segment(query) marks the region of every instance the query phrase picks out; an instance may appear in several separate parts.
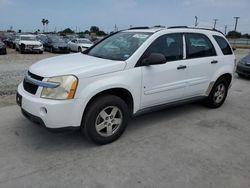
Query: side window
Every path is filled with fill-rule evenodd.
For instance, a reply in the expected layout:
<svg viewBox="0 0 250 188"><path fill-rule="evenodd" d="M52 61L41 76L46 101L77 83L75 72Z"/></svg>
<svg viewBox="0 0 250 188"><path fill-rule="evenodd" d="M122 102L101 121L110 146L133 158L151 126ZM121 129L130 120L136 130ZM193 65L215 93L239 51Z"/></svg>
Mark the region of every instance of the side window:
<svg viewBox="0 0 250 188"><path fill-rule="evenodd" d="M224 55L229 55L233 54L230 46L226 40L222 37L214 35L215 36L213 36L216 41L221 49Z"/></svg>
<svg viewBox="0 0 250 188"><path fill-rule="evenodd" d="M183 39L182 34L168 34L160 37L153 42L147 50L145 55L147 56L152 53L159 53L163 54L166 58L167 61L173 61L183 59Z"/></svg>
<svg viewBox="0 0 250 188"><path fill-rule="evenodd" d="M186 46L187 59L196 58L207 57L212 56L216 56L216 52L211 42L206 36L202 34L192 33L187 33L189 34L185 34Z"/></svg>

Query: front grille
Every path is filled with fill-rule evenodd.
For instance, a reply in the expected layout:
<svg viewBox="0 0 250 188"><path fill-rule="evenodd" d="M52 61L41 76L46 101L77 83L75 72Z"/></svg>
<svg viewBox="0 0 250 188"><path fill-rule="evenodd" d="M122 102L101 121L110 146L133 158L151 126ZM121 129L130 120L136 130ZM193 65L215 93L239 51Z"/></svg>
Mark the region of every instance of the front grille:
<svg viewBox="0 0 250 188"><path fill-rule="evenodd" d="M30 48L38 48L40 46L38 45L28 45L25 47Z"/></svg>
<svg viewBox="0 0 250 188"><path fill-rule="evenodd" d="M26 81L24 78L23 84L24 90L34 95L35 94L36 94L38 87L38 86ZM28 71L28 74L31 78L41 81L43 80L43 77L36 75Z"/></svg>
<svg viewBox="0 0 250 188"><path fill-rule="evenodd" d="M59 47L59 49L63 51L67 51L69 49L66 47Z"/></svg>

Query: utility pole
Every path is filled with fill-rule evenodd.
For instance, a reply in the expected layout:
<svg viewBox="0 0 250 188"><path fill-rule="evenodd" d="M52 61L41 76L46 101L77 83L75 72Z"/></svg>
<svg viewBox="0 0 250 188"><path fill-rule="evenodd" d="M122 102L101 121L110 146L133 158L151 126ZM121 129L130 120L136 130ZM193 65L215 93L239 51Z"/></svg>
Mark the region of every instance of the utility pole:
<svg viewBox="0 0 250 188"><path fill-rule="evenodd" d="M225 25L225 31L224 33L226 36L227 32L227 25Z"/></svg>
<svg viewBox="0 0 250 188"><path fill-rule="evenodd" d="M219 19L214 19L214 25L213 29L217 28L216 27L216 24L218 20Z"/></svg>
<svg viewBox="0 0 250 188"><path fill-rule="evenodd" d="M235 21L235 27L234 31L238 30L237 29L238 19L241 17L234 17Z"/></svg>
<svg viewBox="0 0 250 188"><path fill-rule="evenodd" d="M114 30L116 33L118 30L118 28L116 24L115 23Z"/></svg>
<svg viewBox="0 0 250 188"><path fill-rule="evenodd" d="M199 17L195 16L195 27L199 26L198 25L198 18Z"/></svg>

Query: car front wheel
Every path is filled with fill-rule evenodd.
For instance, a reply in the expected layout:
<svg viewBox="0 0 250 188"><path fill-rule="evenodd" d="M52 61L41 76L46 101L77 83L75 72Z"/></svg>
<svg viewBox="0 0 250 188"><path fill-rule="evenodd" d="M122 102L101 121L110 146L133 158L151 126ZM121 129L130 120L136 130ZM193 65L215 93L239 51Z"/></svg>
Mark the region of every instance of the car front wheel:
<svg viewBox="0 0 250 188"><path fill-rule="evenodd" d="M81 127L86 137L98 144L107 144L112 142L119 138L122 134L126 128L129 115L128 105L120 98L116 96L112 95L106 95L97 98L87 107L86 112L83 119L83 123Z"/></svg>

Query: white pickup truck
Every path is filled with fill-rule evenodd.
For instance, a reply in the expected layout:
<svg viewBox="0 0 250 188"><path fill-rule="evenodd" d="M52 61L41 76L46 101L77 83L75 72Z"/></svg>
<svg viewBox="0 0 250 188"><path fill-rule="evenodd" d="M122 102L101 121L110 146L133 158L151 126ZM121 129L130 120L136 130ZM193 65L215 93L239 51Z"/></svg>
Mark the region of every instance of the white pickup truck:
<svg viewBox="0 0 250 188"><path fill-rule="evenodd" d="M207 106L213 108L220 107L226 99L227 93L232 81L235 63L235 57L231 48L223 34L214 30L180 27L170 28L133 28L112 34L82 53L59 56L43 60L32 65L29 69L22 83L18 86L17 101L26 117L49 128L64 128L69 127L80 128L88 138L98 144L107 144L119 138L125 130L129 117L173 104L193 101L202 99Z"/></svg>

